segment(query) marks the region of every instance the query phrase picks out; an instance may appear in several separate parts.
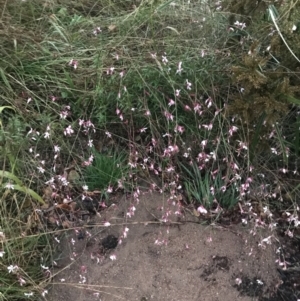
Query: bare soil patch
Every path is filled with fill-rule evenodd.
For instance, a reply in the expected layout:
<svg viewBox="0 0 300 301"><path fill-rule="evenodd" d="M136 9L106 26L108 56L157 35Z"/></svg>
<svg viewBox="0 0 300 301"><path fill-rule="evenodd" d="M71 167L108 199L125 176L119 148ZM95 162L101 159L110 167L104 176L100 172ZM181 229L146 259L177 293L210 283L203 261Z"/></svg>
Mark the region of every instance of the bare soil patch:
<svg viewBox="0 0 300 301"><path fill-rule="evenodd" d="M182 300L191 301L226 301L239 300L244 301L268 299L273 295L280 282L275 263L276 257L276 249L275 240L271 245L265 244L263 248L259 246L262 240L272 234L262 230L254 236L249 234L250 226L234 225L226 227L215 225L202 225L196 217L186 212L184 218L179 222L174 219L174 223L166 224L159 222L162 215L161 205L172 211L177 211L176 206L169 205L163 195L157 194L146 194L141 198L134 215L130 219L126 217L127 210L130 206L130 200L125 198L116 205L109 208L93 221L97 224L91 229L72 230L66 233L60 243L61 251L57 256L58 268L53 269L56 275L49 291L48 300L82 301L99 300L105 301L124 300L140 301L153 300L176 301ZM112 224L106 228L96 226L108 221ZM127 226L129 230L127 238L122 238L122 234Z"/></svg>

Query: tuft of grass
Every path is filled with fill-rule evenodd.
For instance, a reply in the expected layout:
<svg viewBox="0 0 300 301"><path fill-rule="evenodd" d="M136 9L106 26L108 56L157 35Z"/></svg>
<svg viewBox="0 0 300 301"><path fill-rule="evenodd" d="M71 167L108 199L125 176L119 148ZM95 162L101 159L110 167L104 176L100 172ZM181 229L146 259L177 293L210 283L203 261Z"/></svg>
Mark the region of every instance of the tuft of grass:
<svg viewBox="0 0 300 301"><path fill-rule="evenodd" d="M117 153L115 152L111 154L107 153L103 153L93 150L94 159L92 164L84 169L83 174L84 183L88 186L89 190L99 190L103 191L109 187L115 187L119 181L123 181L126 176L128 172L126 153Z"/></svg>
<svg viewBox="0 0 300 301"><path fill-rule="evenodd" d="M218 207L229 209L233 208L239 200L238 198L237 183L233 184L229 184L222 180L222 175L219 173L212 177L209 173L201 171L195 162L192 166L185 167L187 166L182 165L182 169L185 171L186 177L184 182L185 190L191 203L192 203L196 206L202 205L205 208L210 209Z"/></svg>

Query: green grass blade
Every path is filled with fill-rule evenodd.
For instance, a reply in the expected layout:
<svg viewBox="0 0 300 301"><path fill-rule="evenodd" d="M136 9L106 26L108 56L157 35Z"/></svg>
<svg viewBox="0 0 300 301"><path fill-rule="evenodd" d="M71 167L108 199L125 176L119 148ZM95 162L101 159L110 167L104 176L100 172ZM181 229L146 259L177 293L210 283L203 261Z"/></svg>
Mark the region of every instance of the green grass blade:
<svg viewBox="0 0 300 301"><path fill-rule="evenodd" d="M40 203L40 204L45 205L45 201L34 191L31 189L24 186L21 186L17 184L18 185L14 185L14 189L29 195L34 199Z"/></svg>
<svg viewBox="0 0 300 301"><path fill-rule="evenodd" d="M3 69L1 67L0 69L0 77L3 81L4 83L11 92L13 92L13 90L7 78Z"/></svg>
<svg viewBox="0 0 300 301"><path fill-rule="evenodd" d="M2 171L4 170L0 171L0 177L4 178L8 178L8 179L12 180L19 185L22 185L22 181L17 177L13 174L7 171Z"/></svg>
<svg viewBox="0 0 300 301"><path fill-rule="evenodd" d="M9 106L4 106L0 107L0 115L4 109L10 109L15 111L15 109L13 107Z"/></svg>

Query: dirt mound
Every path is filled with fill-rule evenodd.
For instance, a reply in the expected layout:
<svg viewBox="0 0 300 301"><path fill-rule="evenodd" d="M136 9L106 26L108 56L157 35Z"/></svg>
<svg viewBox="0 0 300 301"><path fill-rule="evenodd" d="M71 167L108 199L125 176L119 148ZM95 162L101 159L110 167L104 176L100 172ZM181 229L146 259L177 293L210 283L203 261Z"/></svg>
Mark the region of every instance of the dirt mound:
<svg viewBox="0 0 300 301"><path fill-rule="evenodd" d="M228 227L213 225L201 225L196 217L188 214L178 222L171 223L167 225L160 222L163 213L168 209L170 214L174 213L177 209L168 204L162 195L156 194L146 194L141 199L132 217L128 218L126 211L131 206L130 200L122 199L117 206L112 206L100 217L95 217L95 223L102 226L86 230L85 235L81 232L78 240L78 231L69 231L60 243L62 249L59 257L56 261L61 268L56 274L49 290L48 300L82 301L99 300L106 301L121 300L144 301L149 300L180 301L191 301L195 300L208 301L257 300L262 297L267 298L273 294L279 281L275 263L275 252L276 248L274 244L259 246L263 239L272 235L263 230L254 236L249 233L250 226L246 227L239 225ZM104 222L108 222L112 225L103 229ZM165 210L160 210L163 203Z"/></svg>

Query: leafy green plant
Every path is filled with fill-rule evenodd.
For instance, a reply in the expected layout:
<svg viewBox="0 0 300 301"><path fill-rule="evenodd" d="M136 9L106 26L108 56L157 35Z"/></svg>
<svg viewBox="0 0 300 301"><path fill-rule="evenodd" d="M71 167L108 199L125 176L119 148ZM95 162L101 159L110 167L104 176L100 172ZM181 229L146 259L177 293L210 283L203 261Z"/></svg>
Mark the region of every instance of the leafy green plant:
<svg viewBox="0 0 300 301"><path fill-rule="evenodd" d="M198 205L203 205L207 209L211 209L214 204L219 205L225 209L229 209L233 207L237 204L238 200L237 198L238 194L235 187L233 185L229 186L223 181L220 174L216 175L216 177L212 178L209 171L208 171L203 174L195 162L193 165L188 167L181 165L186 175L185 178L184 185L189 199L192 203L196 203Z"/></svg>
<svg viewBox="0 0 300 301"><path fill-rule="evenodd" d="M114 186L123 178L127 175L128 168L126 165L126 157L125 153L114 153L110 155L109 153L101 153L94 150L94 160L92 165L86 167L83 171L83 177L84 181L90 190L102 190L106 189L110 186Z"/></svg>

